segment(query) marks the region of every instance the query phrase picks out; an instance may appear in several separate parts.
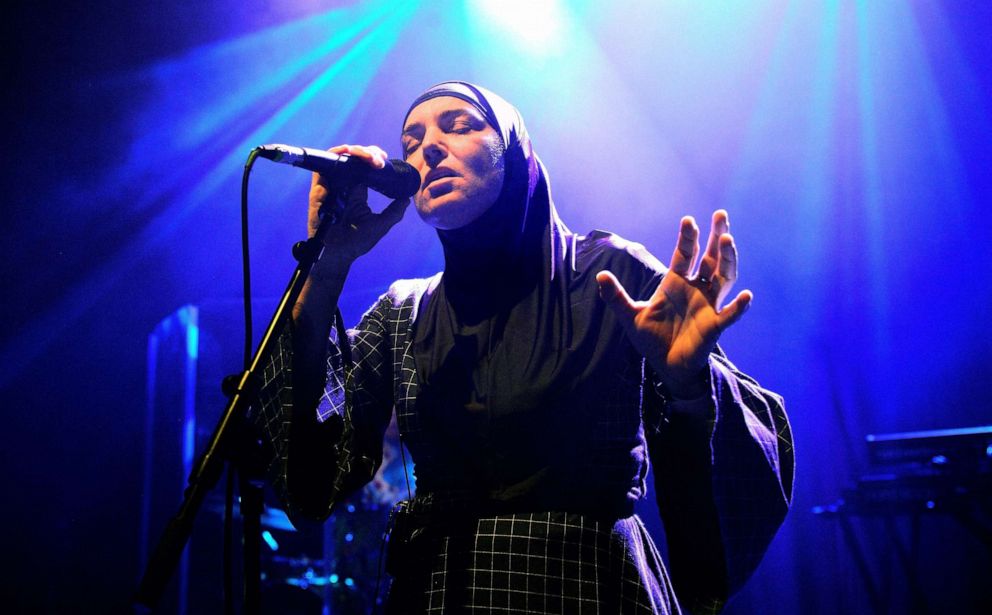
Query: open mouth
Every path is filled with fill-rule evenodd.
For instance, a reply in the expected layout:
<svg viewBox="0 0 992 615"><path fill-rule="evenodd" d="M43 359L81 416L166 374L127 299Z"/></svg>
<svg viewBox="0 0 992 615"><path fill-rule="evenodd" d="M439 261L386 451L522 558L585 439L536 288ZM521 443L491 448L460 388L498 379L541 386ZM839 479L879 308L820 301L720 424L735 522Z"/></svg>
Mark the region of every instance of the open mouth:
<svg viewBox="0 0 992 615"><path fill-rule="evenodd" d="M422 189L426 188L436 181L447 178L456 177L457 175L455 172L449 169L440 167L432 170L427 174L422 185Z"/></svg>

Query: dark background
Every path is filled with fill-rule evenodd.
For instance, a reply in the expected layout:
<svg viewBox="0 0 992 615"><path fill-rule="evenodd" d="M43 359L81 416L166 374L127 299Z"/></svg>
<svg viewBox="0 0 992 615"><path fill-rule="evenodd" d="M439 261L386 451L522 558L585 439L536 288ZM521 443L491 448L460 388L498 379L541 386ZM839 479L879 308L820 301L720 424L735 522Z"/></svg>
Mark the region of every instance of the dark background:
<svg viewBox="0 0 992 615"><path fill-rule="evenodd" d="M0 389L9 426L3 447L4 603L19 611L106 611L124 607L143 566L139 556L148 335L161 320L184 305L237 300L240 290L237 203L241 165L250 147L264 141L319 146L345 142L380 143L397 155L397 127L408 102L424 87L447 78L473 79L501 93L520 108L551 175L559 211L575 231L606 227L641 242L665 261L681 214L705 221L714 208L729 208L742 254L742 284L756 292L754 309L722 342L740 367L786 397L796 432L799 466L794 510L756 576L728 613L868 612L865 585L837 523L811 514L867 469L865 434L988 424L989 336L985 327L990 296L988 214L992 200L991 11L985 3L764 2L702 5L637 2L621 7L585 2L537 2L497 14L475 2L209 2L14 3L3 19L5 126ZM914 564L932 612L977 612L989 605L989 553L955 522L934 514L922 518ZM277 296L291 269L287 248L304 232L305 173L259 164L252 179L252 240L256 298ZM346 313L351 320L394 279L432 274L442 263L431 231L410 212L389 240L354 268ZM879 520L854 522L885 603L896 613L913 600L886 526ZM909 521L898 518L894 534L909 540Z"/></svg>

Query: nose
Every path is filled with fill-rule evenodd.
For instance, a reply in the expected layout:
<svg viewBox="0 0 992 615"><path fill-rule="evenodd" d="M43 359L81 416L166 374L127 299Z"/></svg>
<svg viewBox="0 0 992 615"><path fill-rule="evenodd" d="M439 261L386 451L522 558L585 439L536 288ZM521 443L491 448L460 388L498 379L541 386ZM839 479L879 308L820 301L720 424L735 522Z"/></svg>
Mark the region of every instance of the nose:
<svg viewBox="0 0 992 615"><path fill-rule="evenodd" d="M439 130L435 129L429 129L426 133L422 145L423 156L427 165L432 168L436 167L447 155L447 150Z"/></svg>

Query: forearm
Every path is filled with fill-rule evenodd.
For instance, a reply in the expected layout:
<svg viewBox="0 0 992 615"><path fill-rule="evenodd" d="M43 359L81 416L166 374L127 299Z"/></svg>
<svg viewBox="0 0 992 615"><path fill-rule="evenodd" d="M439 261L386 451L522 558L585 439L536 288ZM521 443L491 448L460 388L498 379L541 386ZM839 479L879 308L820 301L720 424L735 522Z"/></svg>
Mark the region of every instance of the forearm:
<svg viewBox="0 0 992 615"><path fill-rule="evenodd" d="M351 403L350 395L345 395L345 381L361 369L342 363L343 356L329 340L344 282L352 262L372 248L401 217L407 201L395 201L380 214L373 214L367 204L367 189L358 183L344 191L327 183L321 176L314 174L310 194L308 222L311 237L319 236L325 247L320 258L314 265L293 309L289 343L292 356L277 367L292 372L291 387L286 395L292 399L284 405L283 432L288 431L288 451L284 453L287 490L294 511L313 517L325 518L341 490L341 459L347 456L348 448L344 443L354 431L347 405ZM331 150L337 153L348 153L375 166L373 158L386 158L381 150L358 147L340 146ZM320 212L332 198L345 208L339 224L322 225ZM375 335L378 331L374 325L363 328L366 335ZM360 373L356 380L364 382L378 381ZM347 344L348 340L340 338L339 343ZM355 364L361 363L360 357L355 357Z"/></svg>
<svg viewBox="0 0 992 615"><path fill-rule="evenodd" d="M294 371L296 375L296 384L306 392L305 398L316 398L323 388L326 377L326 357L328 340L339 300L349 268L348 264L330 264L323 259L315 264L293 309L293 337Z"/></svg>
<svg viewBox="0 0 992 615"><path fill-rule="evenodd" d="M785 514L791 497L792 464L791 435L779 396L760 388L753 380L740 373L719 353L710 357L710 395L695 401L661 400L665 419L650 440L659 504L668 534L674 582L681 598L694 605L694 612L713 612L750 576Z"/></svg>
<svg viewBox="0 0 992 615"><path fill-rule="evenodd" d="M287 486L295 510L309 517L323 518L329 510L337 461L337 443L341 435L342 423L338 415L323 423L317 420L317 406L326 385L328 341L336 310L347 272L347 267L321 268L319 262L313 269L293 309L292 343L293 347L293 398L287 466Z"/></svg>
<svg viewBox="0 0 992 615"><path fill-rule="evenodd" d="M659 509L664 522L675 588L683 607L695 614L719 612L729 596L727 567L718 509L715 502L710 441L713 430L715 412L712 395L706 394L692 401L667 400L665 425L650 441ZM705 379L708 388L710 379Z"/></svg>
<svg viewBox="0 0 992 615"><path fill-rule="evenodd" d="M714 497L719 513L727 560L730 591L736 591L754 571L791 505L794 468L792 434L781 397L760 387L754 380L736 370L724 357L713 362L714 391L717 402L717 417L711 440Z"/></svg>

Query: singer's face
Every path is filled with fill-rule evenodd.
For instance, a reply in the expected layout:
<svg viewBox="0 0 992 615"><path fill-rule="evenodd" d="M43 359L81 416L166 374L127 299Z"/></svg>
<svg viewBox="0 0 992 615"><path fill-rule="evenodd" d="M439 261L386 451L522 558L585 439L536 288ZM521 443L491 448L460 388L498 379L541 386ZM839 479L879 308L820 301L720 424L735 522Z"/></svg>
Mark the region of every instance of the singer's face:
<svg viewBox="0 0 992 615"><path fill-rule="evenodd" d="M502 140L496 131L470 103L454 97L437 97L421 103L411 111L404 126L402 141L405 160L419 171L422 183L414 199L418 213L427 223L441 230L449 230L463 227L481 216L496 200L502 187L504 173Z"/></svg>

